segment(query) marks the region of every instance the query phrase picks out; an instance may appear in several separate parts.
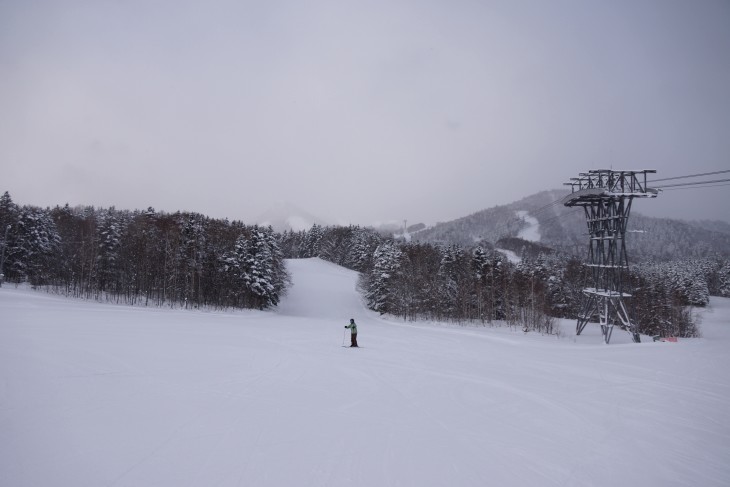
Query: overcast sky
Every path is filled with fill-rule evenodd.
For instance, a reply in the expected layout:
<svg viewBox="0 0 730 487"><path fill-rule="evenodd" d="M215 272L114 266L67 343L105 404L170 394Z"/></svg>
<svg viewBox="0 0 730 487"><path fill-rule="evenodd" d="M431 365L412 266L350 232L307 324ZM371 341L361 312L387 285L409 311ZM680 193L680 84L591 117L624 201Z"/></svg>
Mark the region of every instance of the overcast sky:
<svg viewBox="0 0 730 487"><path fill-rule="evenodd" d="M730 3L726 0L529 1L325 0L208 1L0 0L0 192L8 190L16 203L46 206L67 203L131 209L186 210L251 222L278 202L288 201L332 223L359 223L408 219L409 223L447 221L545 189L562 188L562 183L588 169L658 169L658 178L730 169ZM730 185L716 188L672 191L634 207L649 215L730 220Z"/></svg>

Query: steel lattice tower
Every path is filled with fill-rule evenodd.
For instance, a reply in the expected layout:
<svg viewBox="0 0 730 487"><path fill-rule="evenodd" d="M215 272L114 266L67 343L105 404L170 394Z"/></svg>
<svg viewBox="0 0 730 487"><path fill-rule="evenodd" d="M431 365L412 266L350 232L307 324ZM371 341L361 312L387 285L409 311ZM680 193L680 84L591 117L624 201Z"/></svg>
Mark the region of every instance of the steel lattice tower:
<svg viewBox="0 0 730 487"><path fill-rule="evenodd" d="M624 278L628 276L628 260L625 241L626 229L633 197L653 198L657 196L658 191L647 187L646 176L656 170L623 171L605 170L592 170L587 173L581 173L578 178L571 178L567 185L572 186L572 193L562 201L566 207L583 207L589 232L588 265L593 286L583 289L583 299L575 333L579 336L591 318L600 323L605 342L609 343L615 323L631 331L634 342L640 341L637 325L630 319L624 299L632 296L624 291Z"/></svg>

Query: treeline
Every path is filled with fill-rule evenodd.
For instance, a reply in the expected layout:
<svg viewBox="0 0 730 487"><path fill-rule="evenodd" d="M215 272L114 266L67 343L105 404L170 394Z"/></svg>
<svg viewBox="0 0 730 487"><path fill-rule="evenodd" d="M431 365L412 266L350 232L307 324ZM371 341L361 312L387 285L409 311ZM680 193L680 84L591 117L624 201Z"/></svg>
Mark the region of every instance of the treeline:
<svg viewBox="0 0 730 487"><path fill-rule="evenodd" d="M318 257L328 261L359 272L368 272L372 269L374 253L379 246L389 238L369 228L364 228L357 226L337 227L325 227L315 224L309 230L296 232L292 231L284 232L281 237L281 248L286 258L307 258Z"/></svg>
<svg viewBox="0 0 730 487"><path fill-rule="evenodd" d="M710 296L730 297L730 261L719 258L640 264L632 268L631 285L633 296L629 301L642 333L654 336L667 336L688 337L699 336L698 322L692 313L693 307L705 307L709 302Z"/></svg>
<svg viewBox="0 0 730 487"><path fill-rule="evenodd" d="M380 313L401 317L405 320L476 321L487 323L504 321L527 330L553 333L553 317L563 317L569 314L583 287L580 263L572 261L561 267L555 258L524 259L520 264L511 263L502 252L479 246L469 249L454 245L444 246L398 241L370 230L357 227L322 227L315 224L309 231L287 232L282 236L282 249L288 258L319 257L361 272L359 287L368 307Z"/></svg>
<svg viewBox="0 0 730 487"><path fill-rule="evenodd" d="M113 209L57 207L50 209L15 205L7 192L0 199L0 236L8 235L3 243L5 280L12 282L26 282L74 297L133 304L180 307L250 308L263 309L275 306L286 291L289 281L278 237L272 230L225 220L212 219L196 213L164 213L151 210L130 212Z"/></svg>
<svg viewBox="0 0 730 487"><path fill-rule="evenodd" d="M266 309L276 306L290 283L283 259L318 257L360 272L359 288L369 309L409 320L428 320L504 324L552 334L554 318L577 319L586 282L586 267L573 257L512 237L499 245L510 248L522 259L514 263L488 243L468 246L406 242L359 226L325 227L314 224L308 231L275 233L270 229L210 218L194 213L163 213L152 210L130 212L108 209L56 207L51 209L15 205L7 192L0 199L0 232L6 280L29 283L71 296L134 304L168 306ZM710 295L730 296L730 263L721 258L636 265L631 270L629 310L644 334L666 336L696 336L699 330L691 307L706 306Z"/></svg>
<svg viewBox="0 0 730 487"><path fill-rule="evenodd" d="M309 231L287 232L282 239L282 249L288 258L319 257L361 272L359 286L368 307L374 311L401 317L405 320L470 321L485 323L506 323L523 328L553 334L553 318L576 319L580 311L583 288L588 287L586 267L573 257L557 253L541 252L541 247L512 238L509 245L522 257L519 263L512 262L502 253L491 248L486 244L469 247L398 241L359 227L322 227L315 224ZM630 311L639 324L639 333L663 336L697 336L698 328L690 307L707 305L710 295L730 296L730 265L726 260L718 258L636 266L632 268L630 286L635 289L633 298L628 300Z"/></svg>

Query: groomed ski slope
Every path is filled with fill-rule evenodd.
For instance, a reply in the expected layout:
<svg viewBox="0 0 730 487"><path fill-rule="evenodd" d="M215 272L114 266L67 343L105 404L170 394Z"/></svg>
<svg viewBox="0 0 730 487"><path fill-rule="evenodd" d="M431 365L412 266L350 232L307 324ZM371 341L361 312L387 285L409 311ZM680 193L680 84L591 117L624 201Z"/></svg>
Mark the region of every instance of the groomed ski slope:
<svg viewBox="0 0 730 487"><path fill-rule="evenodd" d="M3 487L240 486L643 486L730 486L730 299L714 299L703 321L704 338L668 343L628 343L627 334L616 329L612 345L602 345L598 332L589 327L580 338L572 335L573 322L566 322L566 335L560 339L505 329L385 321L364 309L355 290L356 274L319 259L289 261L295 285L277 312L216 312L145 309L72 300L7 285L0 289L0 483ZM343 348L344 326L352 316L359 323L361 349Z"/></svg>

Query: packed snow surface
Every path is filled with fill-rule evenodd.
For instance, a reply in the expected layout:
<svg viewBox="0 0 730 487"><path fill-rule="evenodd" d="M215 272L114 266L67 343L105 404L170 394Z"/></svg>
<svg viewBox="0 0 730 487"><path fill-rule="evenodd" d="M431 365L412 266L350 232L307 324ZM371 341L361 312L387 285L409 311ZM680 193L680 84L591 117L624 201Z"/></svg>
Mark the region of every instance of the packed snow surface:
<svg viewBox="0 0 730 487"><path fill-rule="evenodd" d="M616 329L611 345L602 344L599 331L589 326L579 338L572 335L573 322L565 322L565 335L559 338L488 327L404 323L382 319L364 309L355 290L356 274L318 259L288 261L295 284L277 312L213 312L137 308L73 300L6 285L0 289L0 486L94 487L147 486L553 486L730 486L730 299L714 299L703 317L703 338L669 343L629 343L628 334ZM358 320L360 349L342 348L349 318Z"/></svg>

